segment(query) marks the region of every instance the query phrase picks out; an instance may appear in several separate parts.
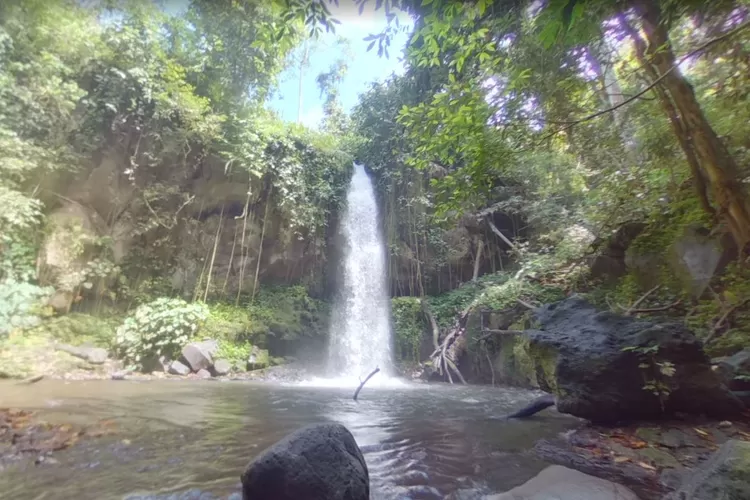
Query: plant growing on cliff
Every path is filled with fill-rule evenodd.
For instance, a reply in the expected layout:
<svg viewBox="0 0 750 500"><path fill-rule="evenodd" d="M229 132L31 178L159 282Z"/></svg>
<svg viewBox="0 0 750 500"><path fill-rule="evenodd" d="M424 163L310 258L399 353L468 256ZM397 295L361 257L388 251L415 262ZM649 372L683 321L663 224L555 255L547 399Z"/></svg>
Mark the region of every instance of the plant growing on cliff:
<svg viewBox="0 0 750 500"><path fill-rule="evenodd" d="M208 308L202 303L188 303L181 299L159 298L149 303L139 306L123 323L116 331L115 343L118 353L126 362L147 370L153 367L160 356L173 359L184 345L194 336L208 316Z"/></svg>
<svg viewBox="0 0 750 500"><path fill-rule="evenodd" d="M391 300L392 312L394 320L397 347L401 361L419 361L419 351L425 328L425 324L420 299L413 297L398 297Z"/></svg>

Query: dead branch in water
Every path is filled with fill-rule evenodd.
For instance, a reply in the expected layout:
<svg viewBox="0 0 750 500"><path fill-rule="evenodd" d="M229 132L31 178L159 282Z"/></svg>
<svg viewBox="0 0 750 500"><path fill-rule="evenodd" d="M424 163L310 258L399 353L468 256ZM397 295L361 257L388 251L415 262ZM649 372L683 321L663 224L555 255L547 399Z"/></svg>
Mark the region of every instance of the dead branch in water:
<svg viewBox="0 0 750 500"><path fill-rule="evenodd" d="M361 382L359 386L356 390L353 396L353 400L356 401L359 393L363 387L367 382L373 376L380 371L379 367L377 367Z"/></svg>

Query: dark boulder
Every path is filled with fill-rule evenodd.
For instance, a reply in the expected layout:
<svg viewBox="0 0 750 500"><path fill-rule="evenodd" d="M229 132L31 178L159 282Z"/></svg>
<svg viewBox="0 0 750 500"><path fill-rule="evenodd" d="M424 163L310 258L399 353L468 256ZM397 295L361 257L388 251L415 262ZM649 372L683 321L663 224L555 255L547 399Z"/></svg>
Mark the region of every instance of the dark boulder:
<svg viewBox="0 0 750 500"><path fill-rule="evenodd" d="M538 329L525 332L531 349L549 354L542 371L551 372L551 390L555 393L558 411L601 423L654 418L675 413L702 414L721 418L737 415L745 406L721 383L699 341L686 327L679 323L658 324L608 312L599 312L581 296L574 296L560 302L544 306L535 311L535 319ZM667 387L660 397L644 387L646 381L656 380ZM661 373L657 363L670 362L675 368L671 376ZM647 353L628 350L659 347L656 352Z"/></svg>
<svg viewBox="0 0 750 500"><path fill-rule="evenodd" d="M369 474L364 458L351 433L341 424L320 424L305 427L284 438L263 452L250 463L242 476L243 499L248 500L369 500Z"/></svg>
<svg viewBox="0 0 750 500"><path fill-rule="evenodd" d="M732 390L741 391L746 391L750 390L750 349L746 349L736 353L731 356L719 359L712 360L714 365L714 369L727 386Z"/></svg>

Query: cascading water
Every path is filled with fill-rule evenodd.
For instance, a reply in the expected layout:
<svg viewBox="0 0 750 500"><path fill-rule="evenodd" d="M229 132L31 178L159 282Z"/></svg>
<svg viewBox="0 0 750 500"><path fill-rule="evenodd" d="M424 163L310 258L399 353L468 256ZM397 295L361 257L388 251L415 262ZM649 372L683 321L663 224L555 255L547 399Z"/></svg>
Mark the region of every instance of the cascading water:
<svg viewBox="0 0 750 500"><path fill-rule="evenodd" d="M385 246L379 227L378 207L372 183L363 166L355 164L355 168L347 196L347 204L342 221L341 228L345 241L342 284L334 307L331 328L329 356L329 372L338 377L356 380L378 367L386 377L392 374L391 332L390 321L390 303L386 283L386 269Z"/></svg>

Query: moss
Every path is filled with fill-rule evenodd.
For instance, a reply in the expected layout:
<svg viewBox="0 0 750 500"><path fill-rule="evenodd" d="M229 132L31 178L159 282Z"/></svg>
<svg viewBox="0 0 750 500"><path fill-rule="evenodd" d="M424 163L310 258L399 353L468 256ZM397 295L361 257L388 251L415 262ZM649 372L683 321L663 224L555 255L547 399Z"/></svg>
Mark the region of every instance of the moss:
<svg viewBox="0 0 750 500"><path fill-rule="evenodd" d="M74 345L88 344L99 347L110 348L113 342L116 329L122 323L122 318L117 316L101 317L80 313L71 313L66 315L49 319L33 329L27 332L28 337L46 338L63 343Z"/></svg>

